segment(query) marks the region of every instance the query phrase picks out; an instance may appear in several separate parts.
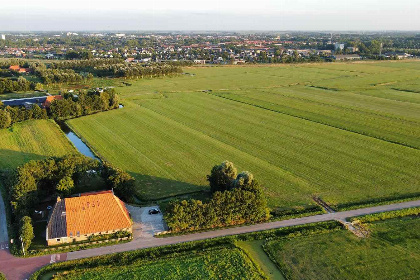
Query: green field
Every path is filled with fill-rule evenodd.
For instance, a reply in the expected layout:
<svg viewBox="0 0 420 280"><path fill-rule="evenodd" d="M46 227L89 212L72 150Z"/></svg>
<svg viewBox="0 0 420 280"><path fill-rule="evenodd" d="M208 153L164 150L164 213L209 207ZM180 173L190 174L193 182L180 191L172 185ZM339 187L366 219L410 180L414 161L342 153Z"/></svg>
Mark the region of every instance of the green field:
<svg viewBox="0 0 420 280"><path fill-rule="evenodd" d="M51 156L61 156L72 153L76 153L75 149L57 125L51 120L32 120L15 124L10 128L0 130L0 169L10 168L14 168L30 160L36 160Z"/></svg>
<svg viewBox="0 0 420 280"><path fill-rule="evenodd" d="M258 271L250 260L239 249L222 249L199 253L182 255L175 258L161 259L149 262L142 262L138 264L120 266L104 267L80 271L75 270L56 277L54 279L74 279L80 280L87 279L91 280L96 279L112 280L139 279L202 279L265 279Z"/></svg>
<svg viewBox="0 0 420 280"><path fill-rule="evenodd" d="M370 238L360 239L348 231L342 231L318 235L301 237L286 240L268 241L266 248L279 264L288 279L409 279L418 279L420 274L420 218L406 218L404 219L396 219L375 223L370 225L371 234Z"/></svg>
<svg viewBox="0 0 420 280"><path fill-rule="evenodd" d="M416 84L420 76L420 61L407 62L318 64L290 66L244 67L208 67L186 68L185 72L196 74L129 82L132 86L117 87L126 106L120 110L70 120L69 124L101 157L133 174L137 180L139 196L146 199L155 199L207 189L205 177L213 165L227 159L234 162L239 170L248 170L255 174L265 188L271 206L285 207L312 204L312 195L318 195L331 204L355 202L376 198L394 197L420 193L420 95L401 89L406 85Z"/></svg>

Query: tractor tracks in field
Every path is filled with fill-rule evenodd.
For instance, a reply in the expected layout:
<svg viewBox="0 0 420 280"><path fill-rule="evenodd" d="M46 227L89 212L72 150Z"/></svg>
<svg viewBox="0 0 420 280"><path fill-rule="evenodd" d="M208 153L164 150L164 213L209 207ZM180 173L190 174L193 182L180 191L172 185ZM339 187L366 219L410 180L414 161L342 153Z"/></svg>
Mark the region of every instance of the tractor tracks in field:
<svg viewBox="0 0 420 280"><path fill-rule="evenodd" d="M218 95L219 94L214 94L210 92L209 94L213 96L221 98L235 102L251 106L269 111L276 113L285 115L293 117L322 125L329 127L356 134L374 139L385 142L417 150L420 150L418 147L408 144L392 140L385 138L375 136L361 132L348 129L347 128L334 125L319 121L306 117L295 114L288 113L283 111L272 109L259 105L244 101L242 101L224 96Z"/></svg>

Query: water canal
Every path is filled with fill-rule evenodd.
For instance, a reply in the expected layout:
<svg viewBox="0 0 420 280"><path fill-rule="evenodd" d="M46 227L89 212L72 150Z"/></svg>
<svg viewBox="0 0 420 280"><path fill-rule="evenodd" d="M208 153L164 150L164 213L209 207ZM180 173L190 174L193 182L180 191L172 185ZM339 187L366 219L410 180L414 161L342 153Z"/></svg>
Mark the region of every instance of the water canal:
<svg viewBox="0 0 420 280"><path fill-rule="evenodd" d="M60 127L67 137L73 144L80 153L86 156L100 161L100 160L93 152L70 128L64 121L57 121L57 123Z"/></svg>

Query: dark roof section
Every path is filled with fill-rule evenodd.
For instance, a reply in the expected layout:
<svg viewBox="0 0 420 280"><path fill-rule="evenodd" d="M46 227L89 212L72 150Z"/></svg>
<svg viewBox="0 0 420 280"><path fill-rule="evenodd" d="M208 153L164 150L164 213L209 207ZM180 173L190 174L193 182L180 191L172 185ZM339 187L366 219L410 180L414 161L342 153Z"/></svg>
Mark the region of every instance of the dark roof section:
<svg viewBox="0 0 420 280"><path fill-rule="evenodd" d="M47 239L59 238L68 236L67 235L67 228L66 215L65 200L58 200L55 206L54 207L52 214L50 217L47 228L48 232L47 233Z"/></svg>
<svg viewBox="0 0 420 280"><path fill-rule="evenodd" d="M18 99L2 100L3 104L6 106L22 106L27 102L35 104L41 105L46 101L47 97L48 96L40 96L38 97L24 98Z"/></svg>

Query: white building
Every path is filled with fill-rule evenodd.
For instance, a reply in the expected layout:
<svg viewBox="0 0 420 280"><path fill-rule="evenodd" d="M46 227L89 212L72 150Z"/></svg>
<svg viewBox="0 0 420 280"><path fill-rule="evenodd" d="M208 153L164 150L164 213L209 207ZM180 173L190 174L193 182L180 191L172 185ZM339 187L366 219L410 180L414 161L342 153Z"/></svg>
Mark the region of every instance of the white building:
<svg viewBox="0 0 420 280"><path fill-rule="evenodd" d="M335 43L334 45L334 49L337 51L338 50L344 50L345 44L341 43Z"/></svg>
<svg viewBox="0 0 420 280"><path fill-rule="evenodd" d="M2 34L1 37L2 40L6 40L6 35Z"/></svg>

